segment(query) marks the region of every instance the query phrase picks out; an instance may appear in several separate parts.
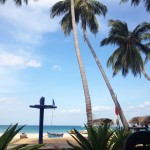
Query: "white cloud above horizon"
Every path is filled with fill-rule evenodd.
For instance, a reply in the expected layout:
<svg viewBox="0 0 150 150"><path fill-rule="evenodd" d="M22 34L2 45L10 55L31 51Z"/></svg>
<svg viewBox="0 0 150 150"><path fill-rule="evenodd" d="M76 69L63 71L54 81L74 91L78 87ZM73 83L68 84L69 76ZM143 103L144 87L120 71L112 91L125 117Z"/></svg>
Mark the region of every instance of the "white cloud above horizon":
<svg viewBox="0 0 150 150"><path fill-rule="evenodd" d="M0 107L2 107L11 105L11 106L15 105L19 105L22 103L15 97L0 97L0 105L1 103Z"/></svg>
<svg viewBox="0 0 150 150"><path fill-rule="evenodd" d="M138 105L133 104L135 105L130 105L126 107L125 107L124 111L127 117L130 119L133 117L142 116L149 115L150 109L150 102L148 101L146 101Z"/></svg>
<svg viewBox="0 0 150 150"><path fill-rule="evenodd" d="M113 108L109 106L95 106L91 109L95 112L98 111L106 111L114 109Z"/></svg>
<svg viewBox="0 0 150 150"><path fill-rule="evenodd" d="M79 109L64 109L60 112L65 113L80 113L82 111Z"/></svg>
<svg viewBox="0 0 150 150"><path fill-rule="evenodd" d="M5 52L0 52L0 66L5 67L10 67L16 69L21 69L30 67L34 68L38 68L42 66L41 62L35 59L28 57L30 58L16 54Z"/></svg>

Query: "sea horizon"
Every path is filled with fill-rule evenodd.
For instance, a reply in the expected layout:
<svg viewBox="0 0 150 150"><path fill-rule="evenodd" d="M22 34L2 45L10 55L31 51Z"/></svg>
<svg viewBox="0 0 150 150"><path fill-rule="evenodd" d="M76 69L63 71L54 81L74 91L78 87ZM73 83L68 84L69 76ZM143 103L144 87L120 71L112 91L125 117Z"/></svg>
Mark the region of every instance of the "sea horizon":
<svg viewBox="0 0 150 150"><path fill-rule="evenodd" d="M84 126L76 125L44 125L43 128L43 133L51 132L58 133L65 133L69 131L70 130L75 129L79 131L84 130L85 130L85 127ZM21 131L18 133L39 133L39 125L25 125ZM4 133L5 131L10 125L0 125L0 134ZM18 125L18 128L22 126L24 125Z"/></svg>

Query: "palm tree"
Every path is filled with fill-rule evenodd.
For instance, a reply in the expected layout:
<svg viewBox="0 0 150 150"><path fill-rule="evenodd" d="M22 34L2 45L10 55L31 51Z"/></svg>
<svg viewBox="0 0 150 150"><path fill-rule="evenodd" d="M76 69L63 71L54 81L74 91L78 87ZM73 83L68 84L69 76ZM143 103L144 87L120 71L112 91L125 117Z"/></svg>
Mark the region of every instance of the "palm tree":
<svg viewBox="0 0 150 150"><path fill-rule="evenodd" d="M150 12L150 0L131 0L131 4L135 6L140 5L138 4L142 1L143 2L145 6L147 11ZM121 2L127 2L129 0L121 0Z"/></svg>
<svg viewBox="0 0 150 150"><path fill-rule="evenodd" d="M76 51L76 55L77 57L80 70L82 80L84 92L85 98L86 107L87 119L88 126L91 126L92 124L92 119L93 121L92 114L91 101L89 92L88 88L88 84L86 79L85 70L84 72L84 67L80 53L79 45L78 44L78 40L76 28L75 16L74 7L74 0L71 0L71 9L72 25L73 29L74 41Z"/></svg>
<svg viewBox="0 0 150 150"><path fill-rule="evenodd" d="M81 23L83 31L85 41L86 41L97 64L108 88L115 104L118 109L121 120L124 126L124 127L128 127L128 124L122 110L109 81L99 60L88 38L86 28L89 27L90 31L95 34L98 32L98 23L96 17L96 15L101 15L101 13L104 17L107 11L107 10L106 6L99 2L94 0L75 0L75 13L76 23L78 23L81 18ZM69 9L70 11L70 0L66 0L64 1L60 1L53 6L51 10L51 16L52 18L56 16L58 16L62 14L65 14L60 23L61 23L62 28L66 36L69 35L72 29L71 15Z"/></svg>
<svg viewBox="0 0 150 150"><path fill-rule="evenodd" d="M51 15L52 19L53 17L58 15L64 12L64 13L67 12L69 13L69 20L68 20L71 25L71 28L73 28L74 41L76 52L76 54L77 58L80 71L82 81L84 92L86 106L87 122L88 125L92 125L92 119L93 121L92 114L91 101L89 92L88 87L88 85L84 69L84 67L81 56L79 47L78 43L78 39L77 35L75 19L74 5L74 1L73 0L69 1L71 0L67 0L65 1L61 1L55 4L51 9Z"/></svg>
<svg viewBox="0 0 150 150"><path fill-rule="evenodd" d="M16 5L21 6L22 5L22 1L23 1L27 4L28 4L28 0L14 0L14 1ZM0 0L0 3L4 4L7 0Z"/></svg>
<svg viewBox="0 0 150 150"><path fill-rule="evenodd" d="M110 19L109 24L111 27L108 37L102 40L101 44L102 46L105 45L112 44L118 46L118 47L114 52L109 58L107 62L108 67L109 66L112 66L113 72L114 70L113 75L116 75L121 69L122 71L122 75L125 76L128 74L128 73L130 69L134 76L141 75L141 72L150 82L150 78L146 73L144 67L144 61L142 57L141 53L146 56L146 59L150 59L150 49L147 44L142 44L144 43L143 40L146 40L148 36L146 36L150 30L150 23L146 23L146 22L139 24L131 33L128 29L127 23L119 21L120 20L111 20Z"/></svg>

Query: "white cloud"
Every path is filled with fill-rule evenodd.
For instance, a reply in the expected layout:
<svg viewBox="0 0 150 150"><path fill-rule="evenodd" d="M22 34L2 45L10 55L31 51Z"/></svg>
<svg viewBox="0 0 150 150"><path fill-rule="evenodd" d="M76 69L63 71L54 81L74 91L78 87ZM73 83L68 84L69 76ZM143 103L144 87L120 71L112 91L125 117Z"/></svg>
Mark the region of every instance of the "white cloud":
<svg viewBox="0 0 150 150"><path fill-rule="evenodd" d="M134 105L133 107L133 105L126 107L124 113L125 111L125 115L126 115L128 119L131 119L132 117L141 116L149 115L150 109L150 102L148 101L144 102L143 103L139 105Z"/></svg>
<svg viewBox="0 0 150 150"><path fill-rule="evenodd" d="M62 67L58 65L53 65L52 70L59 71L63 70L62 69Z"/></svg>
<svg viewBox="0 0 150 150"><path fill-rule="evenodd" d="M41 67L41 62L40 62L37 60L26 56L26 57L21 55L5 52L0 52L0 66L5 67L11 67L16 69L20 69L29 67L38 68L36 67Z"/></svg>
<svg viewBox="0 0 150 150"><path fill-rule="evenodd" d="M150 110L150 102L148 101L146 102L145 102L142 104L137 107L144 108L149 108Z"/></svg>
<svg viewBox="0 0 150 150"><path fill-rule="evenodd" d="M26 63L27 66L35 68L41 67L41 63L36 60L32 60L34 59L30 60Z"/></svg>
<svg viewBox="0 0 150 150"><path fill-rule="evenodd" d="M96 112L97 111L105 111L113 109L112 108L108 106L95 106L92 108L93 110L94 111Z"/></svg>
<svg viewBox="0 0 150 150"><path fill-rule="evenodd" d="M148 108L150 111L150 102L148 101L144 102L142 104L138 105L131 106L133 105L127 107L126 110L127 111L140 111L143 112L141 110L145 111L143 110L147 111Z"/></svg>
<svg viewBox="0 0 150 150"><path fill-rule="evenodd" d="M9 24L9 28L5 29L7 30L6 32L10 34L11 37L18 41L34 44L38 44L42 43L42 41L44 34L48 32L52 32L56 31L59 27L59 22L56 17L56 19L50 19L50 13L49 15L50 6L46 9L42 9L42 7L30 6L30 4L27 6L23 6L18 8L10 3L7 2L5 5L1 6L0 7L0 19L3 20L3 24ZM40 2L40 6L43 2L43 0ZM34 5L39 4L35 2ZM48 1L46 2L45 0L45 6ZM5 26L6 25L2 26L5 27Z"/></svg>
<svg viewBox="0 0 150 150"><path fill-rule="evenodd" d="M29 1L29 6L33 7L37 6L35 7L45 8L49 8L57 2L60 0L37 0L39 1L34 0L33 1Z"/></svg>
<svg viewBox="0 0 150 150"><path fill-rule="evenodd" d="M16 99L17 98L12 97L0 97L0 103L1 105L0 106L3 107L5 105L14 105L12 106L17 105L21 103Z"/></svg>
<svg viewBox="0 0 150 150"><path fill-rule="evenodd" d="M64 113L80 113L82 111L79 109L65 109L60 112Z"/></svg>

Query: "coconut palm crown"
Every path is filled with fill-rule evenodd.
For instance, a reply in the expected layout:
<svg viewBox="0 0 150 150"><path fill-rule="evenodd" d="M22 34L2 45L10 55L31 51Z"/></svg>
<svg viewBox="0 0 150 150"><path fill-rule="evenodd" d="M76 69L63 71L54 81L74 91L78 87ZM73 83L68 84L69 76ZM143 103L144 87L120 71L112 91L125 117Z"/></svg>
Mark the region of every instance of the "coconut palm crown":
<svg viewBox="0 0 150 150"><path fill-rule="evenodd" d="M88 26L90 31L95 34L98 32L98 27L99 29L98 23L96 17L96 15L101 15L105 16L105 15L107 11L107 7L98 1L92 0L75 0L75 19L76 23L79 23L80 18L82 21L81 25L83 26L81 27L86 29L87 25ZM70 4L70 0L66 0L64 1L60 1L58 2L51 8L50 13L51 18L56 17L54 16L59 16L63 14L64 15L60 23L64 33L66 36L69 35L72 29L71 15Z"/></svg>
<svg viewBox="0 0 150 150"><path fill-rule="evenodd" d="M137 4L138 6L141 1L143 2L145 6L147 11L150 12L150 0L131 0L131 5L137 6ZM121 0L121 2L127 2L129 0Z"/></svg>
<svg viewBox="0 0 150 150"><path fill-rule="evenodd" d="M107 66L112 66L113 72L114 70L113 75L116 75L121 69L122 71L122 75L125 76L128 74L128 73L130 69L134 76L141 75L141 72L145 75L144 63L143 56L146 56L146 59L149 59L150 51L150 49L148 45L146 44L142 44L144 43L143 41L150 39L149 36L150 27L150 23L145 22L138 25L132 32L128 30L128 28L127 23L119 21L120 20L111 20L110 19L109 24L111 27L108 37L102 40L101 45L106 45L110 44L118 46L117 47L117 48L114 52L109 58L107 62ZM150 80L150 79L147 75L147 79Z"/></svg>

